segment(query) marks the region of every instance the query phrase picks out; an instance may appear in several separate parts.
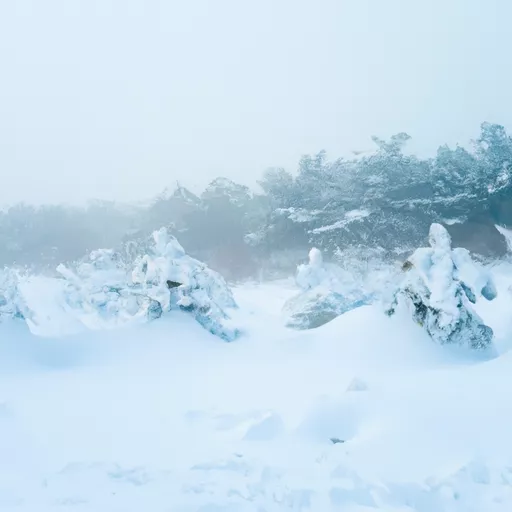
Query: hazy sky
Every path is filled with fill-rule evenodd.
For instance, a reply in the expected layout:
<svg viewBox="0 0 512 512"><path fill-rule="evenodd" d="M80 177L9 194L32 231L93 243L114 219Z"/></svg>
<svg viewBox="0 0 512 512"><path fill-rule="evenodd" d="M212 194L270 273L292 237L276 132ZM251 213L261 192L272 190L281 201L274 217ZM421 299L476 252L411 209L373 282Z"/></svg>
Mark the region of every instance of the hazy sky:
<svg viewBox="0 0 512 512"><path fill-rule="evenodd" d="M200 186L219 174L251 184L268 166L283 166L292 170L301 154L326 149L332 157L371 147L370 135L386 136L405 130L413 137L413 149L431 154L440 143L466 142L477 135L482 120L502 123L512 131L512 72L509 65L512 52L512 3L508 0L15 0L0 0L0 205L16 202L79 202L92 197L126 200L147 198L180 179L185 185Z"/></svg>

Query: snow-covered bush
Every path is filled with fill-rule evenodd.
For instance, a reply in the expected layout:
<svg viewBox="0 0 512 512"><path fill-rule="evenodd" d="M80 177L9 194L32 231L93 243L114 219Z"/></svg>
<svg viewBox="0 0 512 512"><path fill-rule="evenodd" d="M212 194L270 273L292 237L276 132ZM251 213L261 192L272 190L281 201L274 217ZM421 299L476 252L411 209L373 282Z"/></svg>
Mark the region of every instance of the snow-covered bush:
<svg viewBox="0 0 512 512"><path fill-rule="evenodd" d="M168 234L166 229L161 229L153 234L154 246L150 253L138 259L132 274L132 282L139 288L141 293L150 297L162 305L163 312L176 307L192 314L199 323L209 331L227 341L232 341L240 334L238 329L232 325L227 311L237 307L231 291L227 284L220 274L212 270L205 264L187 255L175 237Z"/></svg>
<svg viewBox="0 0 512 512"><path fill-rule="evenodd" d="M468 251L464 249L452 249L450 236L444 227L439 224L432 224L429 233L430 248L418 248L403 266L403 276L398 288L394 290L387 312L391 316L401 304L406 306L417 323L424 327L433 340L440 344L453 343L468 346L472 348L484 348L490 345L493 339L493 332L476 313L471 306L481 295L488 300L496 298L496 290L489 274L472 260Z"/></svg>
<svg viewBox="0 0 512 512"><path fill-rule="evenodd" d="M309 329L321 326L348 311L367 303L369 298L364 296L356 287L351 275L336 265L325 263L320 249L312 248L309 254L309 263L298 266L296 278L296 283L301 290L299 294L289 299L283 306L283 313L286 319L286 326L297 329Z"/></svg>
<svg viewBox="0 0 512 512"><path fill-rule="evenodd" d="M163 310L158 302L143 294L137 292L132 283L126 266L118 253L112 250L94 250L87 259L72 266L58 265L57 270L65 281L64 290L66 305L88 328L97 329L119 326L132 320L149 320L160 317Z"/></svg>
<svg viewBox="0 0 512 512"><path fill-rule="evenodd" d="M108 328L134 321L147 321L155 319L171 309L179 309L192 315L205 329L229 342L239 336L239 330L231 326L227 310L236 306L232 293L224 279L201 262L187 255L178 241L163 228L153 234L153 244L146 249L147 254L138 257L132 265L125 263L119 253L109 250L100 250L92 252L88 259L77 264L73 268L61 265L57 269L65 281L65 304L88 328Z"/></svg>
<svg viewBox="0 0 512 512"><path fill-rule="evenodd" d="M19 282L20 278L19 273L11 269L0 270L0 322L7 319L22 319L29 318L31 314L24 301L19 291Z"/></svg>

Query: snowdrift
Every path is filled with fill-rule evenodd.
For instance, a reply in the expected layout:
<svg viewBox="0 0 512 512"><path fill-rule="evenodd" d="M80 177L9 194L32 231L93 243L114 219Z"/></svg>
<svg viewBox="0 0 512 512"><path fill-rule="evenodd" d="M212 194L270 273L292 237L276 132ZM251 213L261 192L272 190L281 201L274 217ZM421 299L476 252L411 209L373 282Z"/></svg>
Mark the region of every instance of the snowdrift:
<svg viewBox="0 0 512 512"><path fill-rule="evenodd" d="M355 308L312 330L291 330L282 325L281 307L295 292L286 282L242 286L231 291L199 262L188 257L174 239L162 231L154 235L152 246L130 266L111 251L100 251L76 265L60 269L62 278L18 278L2 305L6 321L0 324L0 511L34 512L77 509L86 512L168 512L338 511L357 512L507 512L512 510L512 414L508 405L512 375L510 304L512 279L512 266L505 263L486 269L473 264L466 253L451 248L435 235L428 259L411 259L423 271L414 282L430 287L421 300L432 301L440 291L447 290L448 305L453 305L451 291L460 288L469 303L459 302L494 332L493 350L468 350L468 344L432 342L432 332L415 322L414 309L396 307L393 316L386 316L378 302ZM205 306L221 317L238 303L235 315L245 334L241 343L215 343L201 322ZM33 333L46 320L58 330L70 319L87 328L77 333L41 339L32 335L18 316L23 307L31 311L31 319L22 315ZM312 290L328 279L303 267Z"/></svg>
<svg viewBox="0 0 512 512"><path fill-rule="evenodd" d="M298 332L279 327L280 319L268 298L278 295L276 284L235 290L243 325L249 329L243 344L211 343L210 336L193 319L174 310L156 322L108 331L90 331L79 336L39 343L24 341L17 360L31 356L32 366L13 369L13 353L9 362L11 372L0 371L0 449L0 509L32 512L55 509L105 512L115 510L192 511L319 510L325 511L492 512L509 510L512 504L511 449L509 441L512 417L506 404L510 378L510 353L490 361L482 351L462 351L456 347L434 345L426 331L414 323L406 310L387 318L377 304L352 310L317 329ZM0 337L0 347L14 349L21 339ZM0 369L5 361L6 350L1 351ZM14 321L0 327L11 329Z"/></svg>

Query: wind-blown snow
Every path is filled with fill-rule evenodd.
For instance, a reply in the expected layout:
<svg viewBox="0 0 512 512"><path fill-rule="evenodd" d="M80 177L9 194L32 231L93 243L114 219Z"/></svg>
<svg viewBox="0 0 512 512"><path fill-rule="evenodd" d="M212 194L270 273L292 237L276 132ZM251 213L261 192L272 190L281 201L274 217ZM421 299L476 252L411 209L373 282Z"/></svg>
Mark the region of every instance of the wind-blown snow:
<svg viewBox="0 0 512 512"><path fill-rule="evenodd" d="M232 314L246 334L234 343L223 343L177 309L154 322L106 331L82 331L62 337L36 338L22 321L12 320L0 323L0 510L7 512L83 511L88 512L161 512L280 511L492 512L512 510L512 412L508 406L512 376L510 313L512 267L504 263L491 269L499 292L493 302L479 301L475 306L485 322L494 328L498 356L490 360L486 354L432 343L427 334L402 311L388 319L378 306L366 306L350 311L316 330L297 332L284 328L279 312L283 303L297 291L288 284L246 285L234 291L239 309ZM38 320L53 313L55 331L66 315L57 318L42 278L23 282L23 293Z"/></svg>

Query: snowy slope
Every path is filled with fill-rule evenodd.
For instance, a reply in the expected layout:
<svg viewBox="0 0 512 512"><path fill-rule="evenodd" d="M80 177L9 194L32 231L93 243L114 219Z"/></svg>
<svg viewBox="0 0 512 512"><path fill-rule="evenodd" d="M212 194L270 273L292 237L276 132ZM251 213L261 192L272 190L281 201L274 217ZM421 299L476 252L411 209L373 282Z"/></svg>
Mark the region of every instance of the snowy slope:
<svg viewBox="0 0 512 512"><path fill-rule="evenodd" d="M279 312L284 301L296 292L288 284L248 285L235 291L240 308L236 318L247 334L235 343L227 344L205 331L190 317L175 311L153 323L105 332L69 331L68 336L56 338L58 328L47 338L35 338L23 323L15 321L0 324L0 511L154 512L293 511L488 512L512 510L512 409L508 406L512 379L512 356L509 350L508 296L511 268L504 266L495 269L500 296L478 312L492 325L497 336L498 357L436 346L408 317L386 317L377 306L365 306L348 313L319 328L301 333L285 329ZM45 290L40 281L27 284L32 307L40 309L39 317L56 318L41 294Z"/></svg>

